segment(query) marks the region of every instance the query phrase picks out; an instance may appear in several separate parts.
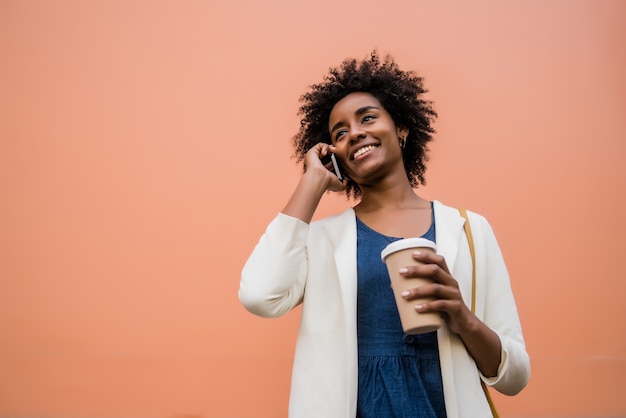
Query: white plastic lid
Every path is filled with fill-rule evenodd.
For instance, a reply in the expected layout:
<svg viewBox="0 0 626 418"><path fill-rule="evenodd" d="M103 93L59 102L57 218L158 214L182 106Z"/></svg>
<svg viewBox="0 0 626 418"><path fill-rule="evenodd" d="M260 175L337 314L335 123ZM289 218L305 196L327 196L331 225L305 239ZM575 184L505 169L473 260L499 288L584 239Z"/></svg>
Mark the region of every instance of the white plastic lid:
<svg viewBox="0 0 626 418"><path fill-rule="evenodd" d="M423 248L425 247L430 248L436 251L436 245L434 242L424 238L406 238L391 243L384 248L381 253L381 258L383 262L387 256L395 252L403 250L409 248Z"/></svg>

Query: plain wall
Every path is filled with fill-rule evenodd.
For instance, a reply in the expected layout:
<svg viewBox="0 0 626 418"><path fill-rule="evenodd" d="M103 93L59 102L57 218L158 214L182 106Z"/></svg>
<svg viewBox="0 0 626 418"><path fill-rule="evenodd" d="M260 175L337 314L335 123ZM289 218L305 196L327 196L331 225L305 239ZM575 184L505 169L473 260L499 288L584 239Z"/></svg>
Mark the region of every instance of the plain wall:
<svg viewBox="0 0 626 418"><path fill-rule="evenodd" d="M236 299L241 267L268 223L285 204L302 171L292 158L291 139L298 129L298 96L346 57L364 58L374 47L423 77L439 116L425 187L419 191L426 197L479 212L491 220L508 264L532 363L530 385L517 397L494 396L503 417L575 417L626 416L626 354L623 256L626 230L626 124L626 3L619 1L330 1L156 1L0 0L0 417L92 418L286 417L290 372L300 309L278 320L258 319L244 310ZM329 194L315 217L340 211L354 203Z"/></svg>

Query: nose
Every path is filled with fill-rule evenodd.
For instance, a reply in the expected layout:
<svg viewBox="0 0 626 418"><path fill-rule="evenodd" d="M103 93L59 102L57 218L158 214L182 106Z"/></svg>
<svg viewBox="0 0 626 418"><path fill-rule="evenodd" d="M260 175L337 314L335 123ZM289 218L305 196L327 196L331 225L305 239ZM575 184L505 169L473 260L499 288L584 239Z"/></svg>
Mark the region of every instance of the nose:
<svg viewBox="0 0 626 418"><path fill-rule="evenodd" d="M352 142L356 142L361 139L365 137L366 135L360 124L354 123L350 125L350 133L349 131L350 141Z"/></svg>

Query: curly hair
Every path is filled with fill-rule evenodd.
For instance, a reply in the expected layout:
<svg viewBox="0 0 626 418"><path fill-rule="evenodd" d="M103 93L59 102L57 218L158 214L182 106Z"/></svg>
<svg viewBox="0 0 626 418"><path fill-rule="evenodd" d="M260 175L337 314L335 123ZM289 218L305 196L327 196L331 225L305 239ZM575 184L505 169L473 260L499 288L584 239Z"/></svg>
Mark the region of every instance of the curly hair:
<svg viewBox="0 0 626 418"><path fill-rule="evenodd" d="M423 88L423 79L411 71L402 71L388 54L382 62L377 52L373 51L368 58L361 61L354 59L346 59L339 67L331 68L322 83L311 85L309 91L300 97L301 106L298 113L301 118L299 131L292 139L298 164L303 161L307 152L315 145L320 142L331 144L331 140L328 125L331 112L336 103L349 94L355 92L366 92L373 95L391 116L397 126L408 129L409 133L403 153L404 166L411 186L415 188L426 184L424 175L428 158L428 143L433 139L432 135L435 131L431 124L437 116L432 107L432 102L422 99L422 95L428 91ZM348 197L358 198L361 194L361 188L349 177L345 192Z"/></svg>

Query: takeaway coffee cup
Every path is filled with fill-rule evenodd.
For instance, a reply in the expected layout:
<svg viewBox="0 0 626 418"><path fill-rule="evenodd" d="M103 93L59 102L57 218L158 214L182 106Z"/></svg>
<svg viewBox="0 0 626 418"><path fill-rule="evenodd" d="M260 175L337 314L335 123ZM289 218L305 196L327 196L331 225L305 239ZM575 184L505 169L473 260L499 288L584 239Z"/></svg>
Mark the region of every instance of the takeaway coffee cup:
<svg viewBox="0 0 626 418"><path fill-rule="evenodd" d="M381 253L381 258L387 265L392 287L404 332L408 334L421 334L436 330L442 326L442 319L439 312L423 313L415 311L415 305L433 300L433 298L406 300L401 296L403 291L415 288L432 282L432 280L423 278L407 278L399 275L399 268L420 264L411 256L415 250L436 252L436 243L423 238L407 238L390 243Z"/></svg>

